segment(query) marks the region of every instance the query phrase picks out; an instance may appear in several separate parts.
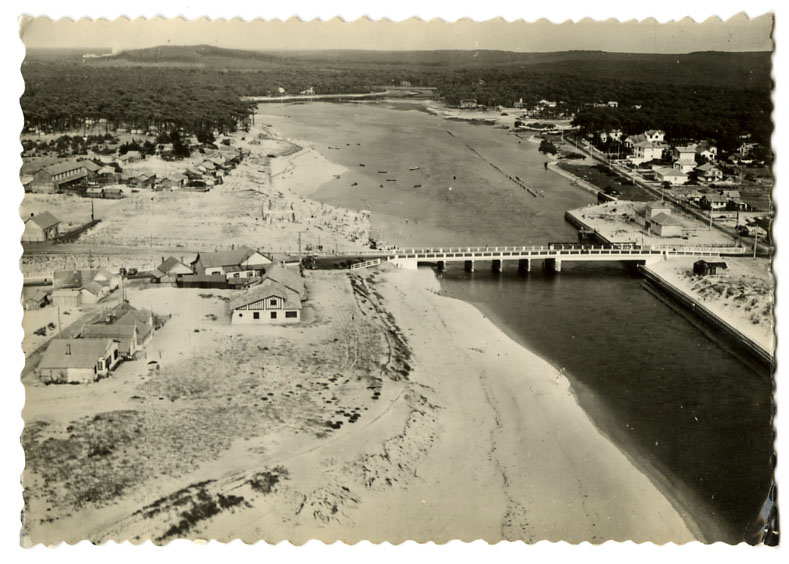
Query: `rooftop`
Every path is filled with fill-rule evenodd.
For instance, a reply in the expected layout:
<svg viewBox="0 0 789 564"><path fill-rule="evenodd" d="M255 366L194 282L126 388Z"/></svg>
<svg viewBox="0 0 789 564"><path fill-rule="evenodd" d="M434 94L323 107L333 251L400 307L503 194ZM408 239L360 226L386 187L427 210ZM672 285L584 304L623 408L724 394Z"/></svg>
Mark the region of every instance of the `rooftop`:
<svg viewBox="0 0 789 564"><path fill-rule="evenodd" d="M39 369L93 368L99 358L103 357L111 345L110 339L52 339L39 365Z"/></svg>
<svg viewBox="0 0 789 564"><path fill-rule="evenodd" d="M54 215L47 211L45 211L37 215L31 216L28 220L34 223L44 230L52 227L60 223L60 221Z"/></svg>

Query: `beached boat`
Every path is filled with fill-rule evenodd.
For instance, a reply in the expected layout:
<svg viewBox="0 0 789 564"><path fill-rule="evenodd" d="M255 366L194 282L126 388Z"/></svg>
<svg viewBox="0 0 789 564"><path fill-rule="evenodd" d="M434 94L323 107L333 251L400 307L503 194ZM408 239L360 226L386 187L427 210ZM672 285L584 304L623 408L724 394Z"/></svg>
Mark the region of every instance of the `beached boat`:
<svg viewBox="0 0 789 564"><path fill-rule="evenodd" d="M409 168L409 171L415 171L420 170L420 167L413 167Z"/></svg>
<svg viewBox="0 0 789 564"><path fill-rule="evenodd" d="M419 184L416 184L412 187L417 188L419 188L423 185Z"/></svg>
<svg viewBox="0 0 789 564"><path fill-rule="evenodd" d="M382 170L379 170L378 173L381 174L385 174L389 171Z"/></svg>

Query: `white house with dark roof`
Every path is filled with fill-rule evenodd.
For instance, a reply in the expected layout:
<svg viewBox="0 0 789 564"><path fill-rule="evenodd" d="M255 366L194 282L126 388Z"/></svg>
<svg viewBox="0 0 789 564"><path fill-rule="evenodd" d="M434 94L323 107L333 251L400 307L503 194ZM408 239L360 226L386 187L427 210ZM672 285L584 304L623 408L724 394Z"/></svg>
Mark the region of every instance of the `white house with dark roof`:
<svg viewBox="0 0 789 564"><path fill-rule="evenodd" d="M698 179L708 182L714 182L722 180L724 176L722 170L710 162L707 162L702 165L695 168Z"/></svg>
<svg viewBox="0 0 789 564"><path fill-rule="evenodd" d="M109 374L119 361L118 342L108 338L88 339L53 339L49 344L36 370L39 378L46 383L89 383Z"/></svg>
<svg viewBox="0 0 789 564"><path fill-rule="evenodd" d="M43 242L57 239L59 232L59 227L60 221L54 215L47 211L37 215L33 214L26 220L24 230L22 237L22 242Z"/></svg>
<svg viewBox="0 0 789 564"><path fill-rule="evenodd" d="M287 287L282 283L266 278L262 283L247 290L232 300L229 305L232 324L283 324L298 323L301 318L301 295Z"/></svg>
<svg viewBox="0 0 789 564"><path fill-rule="evenodd" d="M633 144L633 154L628 157L630 161L636 164L639 164L663 158L662 157L665 146L665 144L648 141L641 141Z"/></svg>

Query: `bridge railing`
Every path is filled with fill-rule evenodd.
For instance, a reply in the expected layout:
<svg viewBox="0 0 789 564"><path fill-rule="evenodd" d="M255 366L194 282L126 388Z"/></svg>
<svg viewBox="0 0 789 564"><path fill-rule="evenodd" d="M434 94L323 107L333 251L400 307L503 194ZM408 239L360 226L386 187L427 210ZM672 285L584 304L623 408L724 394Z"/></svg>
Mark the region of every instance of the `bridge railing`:
<svg viewBox="0 0 789 564"><path fill-rule="evenodd" d="M747 252L743 247L735 245L645 245L629 244L591 247L587 245L580 245L565 244L557 245L501 246L435 247L407 248L398 248L379 250L348 251L348 256L371 256L433 258L455 258L459 255L473 257L492 257L520 255L577 255L581 254L594 255L649 255L666 253L671 254L699 254L710 255L724 253L736 253Z"/></svg>

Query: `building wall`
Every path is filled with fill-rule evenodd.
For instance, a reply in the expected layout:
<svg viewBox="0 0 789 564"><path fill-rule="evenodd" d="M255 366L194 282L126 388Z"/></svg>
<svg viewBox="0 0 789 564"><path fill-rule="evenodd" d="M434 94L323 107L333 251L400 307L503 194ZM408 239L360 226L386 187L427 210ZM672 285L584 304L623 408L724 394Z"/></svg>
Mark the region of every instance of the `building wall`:
<svg viewBox="0 0 789 564"><path fill-rule="evenodd" d="M682 227L677 225L660 225L652 224L652 228L655 233L656 234L661 237L682 237Z"/></svg>
<svg viewBox="0 0 789 564"><path fill-rule="evenodd" d="M80 383L88 383L94 381L97 375L94 369L80 368L69 368L65 369L39 369L39 377L43 382L54 383L69 383L73 382Z"/></svg>
<svg viewBox="0 0 789 564"><path fill-rule="evenodd" d="M82 304L82 293L77 290L65 293L56 292L52 296L52 302L55 307L60 307L64 308L69 307L76 307Z"/></svg>
<svg viewBox="0 0 789 564"><path fill-rule="evenodd" d="M282 309L278 310L245 310L237 309L232 312L231 324L269 324L288 324L300 322L300 311L296 309L290 310L286 310ZM271 319L271 313L276 313L276 319ZM296 317L287 317L288 312ZM254 315L255 313L259 314L257 320Z"/></svg>
<svg viewBox="0 0 789 564"><path fill-rule="evenodd" d="M24 231L22 237L22 241L29 242L42 242L47 240L45 231L38 225L34 221L28 220L25 224Z"/></svg>

